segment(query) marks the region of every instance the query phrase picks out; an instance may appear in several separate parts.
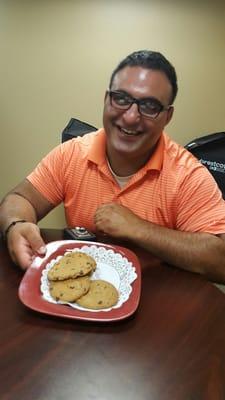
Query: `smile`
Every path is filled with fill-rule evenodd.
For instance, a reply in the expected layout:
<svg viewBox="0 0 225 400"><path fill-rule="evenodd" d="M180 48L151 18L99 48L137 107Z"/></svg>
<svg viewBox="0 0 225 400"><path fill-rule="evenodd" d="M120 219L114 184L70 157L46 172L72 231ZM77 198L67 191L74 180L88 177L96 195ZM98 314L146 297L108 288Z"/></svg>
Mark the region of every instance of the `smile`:
<svg viewBox="0 0 225 400"><path fill-rule="evenodd" d="M119 127L120 131L121 131L125 134L129 136L136 136L140 134L142 132L138 131L130 130L123 128Z"/></svg>

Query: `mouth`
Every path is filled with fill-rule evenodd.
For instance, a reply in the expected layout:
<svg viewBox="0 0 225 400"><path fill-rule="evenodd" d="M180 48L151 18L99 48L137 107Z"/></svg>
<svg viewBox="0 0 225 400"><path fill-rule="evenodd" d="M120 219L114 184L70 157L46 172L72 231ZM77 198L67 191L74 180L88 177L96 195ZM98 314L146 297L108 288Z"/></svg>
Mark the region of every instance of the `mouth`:
<svg viewBox="0 0 225 400"><path fill-rule="evenodd" d="M121 132L127 136L137 136L141 134L142 132L136 130L132 130L124 128L118 126L118 128Z"/></svg>

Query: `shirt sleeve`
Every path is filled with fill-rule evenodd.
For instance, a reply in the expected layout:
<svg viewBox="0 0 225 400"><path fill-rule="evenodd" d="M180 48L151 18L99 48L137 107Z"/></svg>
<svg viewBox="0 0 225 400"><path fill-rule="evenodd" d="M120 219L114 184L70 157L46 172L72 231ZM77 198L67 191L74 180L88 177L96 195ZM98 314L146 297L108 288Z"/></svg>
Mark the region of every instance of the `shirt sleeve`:
<svg viewBox="0 0 225 400"><path fill-rule="evenodd" d="M27 178L38 191L52 204L56 206L64 200L64 181L63 177L65 176L67 164L69 161L70 154L68 146L68 142L63 143L65 144L61 144L55 148L43 158L41 162L37 166L32 173L27 176Z"/></svg>
<svg viewBox="0 0 225 400"><path fill-rule="evenodd" d="M177 229L182 231L197 232L205 232L215 234L225 233L225 203L222 197L222 194L217 185L215 180L207 169L199 163L190 173L186 175L182 182L179 193L177 197Z"/></svg>

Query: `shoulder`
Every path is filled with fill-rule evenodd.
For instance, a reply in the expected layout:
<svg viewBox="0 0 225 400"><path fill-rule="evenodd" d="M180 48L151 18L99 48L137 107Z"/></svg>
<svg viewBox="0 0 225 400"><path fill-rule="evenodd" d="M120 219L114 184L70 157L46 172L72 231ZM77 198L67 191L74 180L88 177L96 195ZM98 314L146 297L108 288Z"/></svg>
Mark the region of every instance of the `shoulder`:
<svg viewBox="0 0 225 400"><path fill-rule="evenodd" d="M214 178L207 168L193 155L187 150L167 136L165 134L164 162L163 169L168 181L173 184L174 188L179 189L176 195L184 199L184 192L186 192L186 196L189 196L189 200L198 197L209 198L209 193L221 197L221 194Z"/></svg>
<svg viewBox="0 0 225 400"><path fill-rule="evenodd" d="M164 141L165 145L164 150L164 165L166 169L170 168L170 172L179 173L179 170L182 174L189 175L196 170L200 173L200 171L209 175L207 168L203 166L197 158L182 146L171 139L168 135L164 133Z"/></svg>
<svg viewBox="0 0 225 400"><path fill-rule="evenodd" d="M164 133L164 141L165 141L163 162L162 175L167 182L169 182L170 187L172 186L177 194L179 191L182 196L185 189L191 196L195 193L206 192L210 190L213 192L217 191L218 189L217 185L213 177L206 167L194 156L190 152L180 145L174 141L168 136Z"/></svg>
<svg viewBox="0 0 225 400"><path fill-rule="evenodd" d="M81 137L75 137L63 143L59 146L58 145L58 149L61 153L68 154L72 154L75 152L82 152L82 154L88 153L90 149L98 139L98 137L102 135L104 130L100 129L97 131L93 131L95 132L88 133Z"/></svg>
<svg viewBox="0 0 225 400"><path fill-rule="evenodd" d="M104 135L104 131L101 129L91 133L86 134L81 137L75 137L65 142L58 145L46 155L42 161L47 162L53 163L57 163L69 164L70 162L74 163L88 158L88 154L98 140L100 136Z"/></svg>

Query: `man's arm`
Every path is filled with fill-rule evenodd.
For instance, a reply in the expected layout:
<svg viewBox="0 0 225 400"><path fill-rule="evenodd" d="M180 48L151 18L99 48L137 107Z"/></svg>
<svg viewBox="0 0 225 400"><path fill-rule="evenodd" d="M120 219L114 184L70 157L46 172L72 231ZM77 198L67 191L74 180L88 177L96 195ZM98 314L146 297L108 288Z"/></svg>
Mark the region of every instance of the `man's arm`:
<svg viewBox="0 0 225 400"><path fill-rule="evenodd" d="M141 219L127 208L117 204L114 203L110 204L106 204L98 208L96 212L95 219L96 228L101 231L112 236L130 240L141 246L149 251L157 257L170 264L186 270L199 273L204 275L211 280L220 283L225 283L225 235L216 236L208 233L199 233L183 232L166 228Z"/></svg>
<svg viewBox="0 0 225 400"><path fill-rule="evenodd" d="M4 234L11 223L15 221L24 220L28 222L23 223L19 223L12 225L7 234L7 243L10 255L15 262L19 264L22 268L26 269L31 263L36 253L43 254L45 253L45 245L42 238L41 238L39 229L36 223L48 213L54 206L45 199L34 187L28 180L25 180L10 192L7 195L3 200L0 207L0 228L3 234Z"/></svg>

